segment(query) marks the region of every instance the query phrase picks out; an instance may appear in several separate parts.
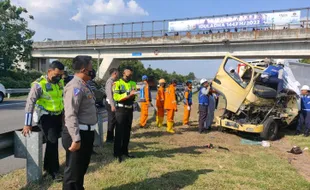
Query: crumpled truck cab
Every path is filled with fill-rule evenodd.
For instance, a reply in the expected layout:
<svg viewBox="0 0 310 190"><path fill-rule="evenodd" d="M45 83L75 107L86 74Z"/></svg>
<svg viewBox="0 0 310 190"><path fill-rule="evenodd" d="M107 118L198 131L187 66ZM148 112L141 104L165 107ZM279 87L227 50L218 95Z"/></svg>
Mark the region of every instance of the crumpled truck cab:
<svg viewBox="0 0 310 190"><path fill-rule="evenodd" d="M262 63L259 65L255 65L232 56L228 54L224 59L212 83L212 87L219 93L219 101L216 113L216 125L219 126L245 132L255 133L259 133L263 139L273 140L277 138L278 134L280 128L289 126L296 121L299 110L299 96L293 89L285 89L285 95L279 97L276 90L276 86L269 86L263 83L260 76L267 66Z"/></svg>

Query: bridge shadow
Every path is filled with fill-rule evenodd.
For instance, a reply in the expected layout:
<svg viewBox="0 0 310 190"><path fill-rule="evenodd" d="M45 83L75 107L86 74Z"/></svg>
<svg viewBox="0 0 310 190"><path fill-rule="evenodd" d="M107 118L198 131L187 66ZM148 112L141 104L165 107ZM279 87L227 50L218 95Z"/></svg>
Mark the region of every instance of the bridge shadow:
<svg viewBox="0 0 310 190"><path fill-rule="evenodd" d="M209 173L215 171L211 169L203 169L201 170L196 170L198 171L190 170L183 170L179 171L169 172L158 177L151 178L138 182L133 182L126 184L123 185L106 188L106 190L122 190L137 189L142 190L146 189L150 190L165 189L182 189L186 187L187 186L194 184L200 175L205 175Z"/></svg>

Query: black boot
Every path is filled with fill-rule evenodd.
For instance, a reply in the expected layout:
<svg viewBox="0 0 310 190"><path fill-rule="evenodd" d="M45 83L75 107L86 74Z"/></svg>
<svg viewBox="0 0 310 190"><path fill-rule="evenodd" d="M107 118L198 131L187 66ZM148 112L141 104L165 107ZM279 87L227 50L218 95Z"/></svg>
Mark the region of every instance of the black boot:
<svg viewBox="0 0 310 190"><path fill-rule="evenodd" d="M304 134L305 137L308 137L310 134L309 135L309 130L306 130Z"/></svg>
<svg viewBox="0 0 310 190"><path fill-rule="evenodd" d="M295 134L293 135L297 136L301 134L299 130L296 130Z"/></svg>

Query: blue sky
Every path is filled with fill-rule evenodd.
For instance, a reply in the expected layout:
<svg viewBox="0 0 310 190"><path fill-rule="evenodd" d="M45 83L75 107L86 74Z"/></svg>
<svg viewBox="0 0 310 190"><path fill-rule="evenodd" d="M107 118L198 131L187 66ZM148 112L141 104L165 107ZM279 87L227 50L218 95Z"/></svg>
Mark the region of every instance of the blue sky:
<svg viewBox="0 0 310 190"><path fill-rule="evenodd" d="M36 34L34 38L35 41L40 41L46 38L51 38L54 40L62 40L85 39L85 26L89 24L122 23L120 22L144 21L168 19L217 15L239 13L285 9L306 7L310 7L310 0L258 0L254 1L246 0L12 0L12 4L17 4L27 8L30 14L34 16L35 20L29 22L29 27L35 30ZM212 77L216 71L220 60L193 60L187 61L181 60L169 60L167 61L143 61L145 65L151 65L152 68L163 68L170 72L174 71L184 74L188 74L188 68L186 65L190 62L193 66L191 71L195 72L198 77Z"/></svg>

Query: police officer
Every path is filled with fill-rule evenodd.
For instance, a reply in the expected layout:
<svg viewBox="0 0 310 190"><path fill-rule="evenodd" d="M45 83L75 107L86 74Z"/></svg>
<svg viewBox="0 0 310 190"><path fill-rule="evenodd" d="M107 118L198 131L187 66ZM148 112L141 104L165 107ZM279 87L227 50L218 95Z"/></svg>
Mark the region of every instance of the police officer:
<svg viewBox="0 0 310 190"><path fill-rule="evenodd" d="M137 94L136 87L136 83L132 81L131 82L132 70L130 67L125 68L123 73L123 77L114 83L113 92L113 97L116 104L116 127L115 131L114 152L114 157L118 159L119 163L123 161L123 156L130 158L134 158L134 156L129 154L128 149L130 138L131 129L133 117L133 105Z"/></svg>
<svg viewBox="0 0 310 190"><path fill-rule="evenodd" d="M105 86L106 96L107 96L105 104L106 108L108 112L108 129L107 133L106 142L111 143L115 142L114 141L114 132L116 124L115 112L116 110L115 103L113 97L113 89L112 89L114 82L118 79L119 73L117 69L116 68L112 68L109 70L110 76L110 77L107 81Z"/></svg>
<svg viewBox="0 0 310 190"><path fill-rule="evenodd" d="M73 64L72 66L75 72L74 78L66 85L64 92L65 120L65 125L62 136L62 140L63 146L66 152L66 164L64 174L63 189L67 190L76 189L84 189L83 185L84 183L84 176L87 170L90 160L93 148L95 126L97 122L97 112L94 95L87 83L90 79L95 78L95 73L92 67L91 56L78 56L73 59Z"/></svg>
<svg viewBox="0 0 310 190"><path fill-rule="evenodd" d="M200 84L201 84L201 88L199 91L198 97L199 103L199 131L201 134L204 130L204 126L207 119L208 112L208 108L209 102L208 96L210 88L207 80L205 79L201 79Z"/></svg>
<svg viewBox="0 0 310 190"><path fill-rule="evenodd" d="M295 135L299 135L301 133L302 125L305 124L305 127L304 136L308 137L310 132L310 93L309 95L310 87L307 85L303 85L301 89L301 110L299 122L297 128Z"/></svg>
<svg viewBox="0 0 310 190"><path fill-rule="evenodd" d="M53 61L50 65L46 76L42 76L33 83L29 94L28 95L25 111L26 112L25 119L25 125L22 132L25 136L32 130L32 119L42 127L45 140L46 140L46 148L44 158L44 169L55 181L61 180L60 176L58 175L59 169L58 140L59 139L62 126L63 100L63 94L64 82L61 78L63 74L64 70L64 66L61 62L57 61Z"/></svg>

